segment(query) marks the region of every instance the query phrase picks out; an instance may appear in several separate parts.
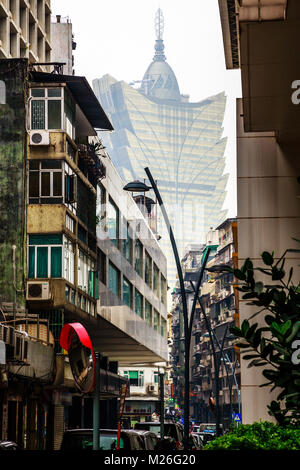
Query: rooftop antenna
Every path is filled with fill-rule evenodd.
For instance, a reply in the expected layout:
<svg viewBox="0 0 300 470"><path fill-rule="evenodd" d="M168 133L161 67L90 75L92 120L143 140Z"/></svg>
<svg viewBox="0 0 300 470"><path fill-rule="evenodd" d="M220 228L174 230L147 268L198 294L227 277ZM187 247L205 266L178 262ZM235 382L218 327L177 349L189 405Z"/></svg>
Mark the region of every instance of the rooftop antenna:
<svg viewBox="0 0 300 470"><path fill-rule="evenodd" d="M157 40L161 40L163 39L164 27L164 19L163 14L161 9L159 8L156 13L155 18L155 22L156 38Z"/></svg>
<svg viewBox="0 0 300 470"><path fill-rule="evenodd" d="M165 61L166 59L164 52L163 34L164 32L164 19L163 14L161 9L159 8L156 13L155 16L155 30L156 34L155 51L155 55L153 59L157 61Z"/></svg>

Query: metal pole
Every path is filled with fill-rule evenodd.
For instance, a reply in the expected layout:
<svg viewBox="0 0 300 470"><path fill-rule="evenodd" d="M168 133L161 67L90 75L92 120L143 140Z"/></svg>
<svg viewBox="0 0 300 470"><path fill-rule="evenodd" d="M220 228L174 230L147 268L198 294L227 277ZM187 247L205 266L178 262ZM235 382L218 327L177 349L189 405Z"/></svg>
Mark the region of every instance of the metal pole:
<svg viewBox="0 0 300 470"><path fill-rule="evenodd" d="M13 309L14 325L14 329L16 326L16 259L15 255L16 249L16 245L12 245L12 252L13 270L13 286L14 290L13 295Z"/></svg>
<svg viewBox="0 0 300 470"><path fill-rule="evenodd" d="M205 312L200 298L198 294L198 301L200 305L201 310L204 317L207 329L210 339L214 361L215 373L216 374L219 373L218 368L218 364L213 337L213 333L209 322ZM216 375L215 374L216 379L216 434L218 438L220 434L219 425L220 416L219 418L219 382L218 378L220 378ZM192 281L190 281L190 283L195 292L195 289L194 285Z"/></svg>
<svg viewBox="0 0 300 470"><path fill-rule="evenodd" d="M160 436L163 440L164 436L164 414L165 416L164 407L164 375L163 373L159 373L159 379L160 399Z"/></svg>
<svg viewBox="0 0 300 470"><path fill-rule="evenodd" d="M95 375L96 373L95 381L95 385L93 397L93 450L99 450L99 439L100 435L99 426L99 416L100 394L100 354L97 352L95 352L95 364L96 368Z"/></svg>
<svg viewBox="0 0 300 470"><path fill-rule="evenodd" d="M183 310L184 324L185 353L185 376L184 399L184 447L188 449L189 427L189 369L190 353L188 345L188 337L189 333L187 304L182 271L178 252L172 228L164 205L159 191L150 171L149 168L144 168L155 194L163 215L165 223L167 227L175 259L179 281L181 293Z"/></svg>

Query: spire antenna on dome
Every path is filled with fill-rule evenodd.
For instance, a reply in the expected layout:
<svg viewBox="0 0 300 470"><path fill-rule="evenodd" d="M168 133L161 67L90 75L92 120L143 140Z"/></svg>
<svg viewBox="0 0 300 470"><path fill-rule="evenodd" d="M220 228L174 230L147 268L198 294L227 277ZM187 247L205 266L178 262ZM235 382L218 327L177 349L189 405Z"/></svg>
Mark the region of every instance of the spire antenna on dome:
<svg viewBox="0 0 300 470"><path fill-rule="evenodd" d="M156 13L155 18L155 22L156 38L157 40L161 40L163 39L164 25L164 19L163 14L161 9L159 8Z"/></svg>
<svg viewBox="0 0 300 470"><path fill-rule="evenodd" d="M165 61L166 59L164 52L163 34L164 30L164 19L163 14L161 8L159 8L156 13L155 16L155 30L156 34L155 51L155 55L153 59L156 61Z"/></svg>

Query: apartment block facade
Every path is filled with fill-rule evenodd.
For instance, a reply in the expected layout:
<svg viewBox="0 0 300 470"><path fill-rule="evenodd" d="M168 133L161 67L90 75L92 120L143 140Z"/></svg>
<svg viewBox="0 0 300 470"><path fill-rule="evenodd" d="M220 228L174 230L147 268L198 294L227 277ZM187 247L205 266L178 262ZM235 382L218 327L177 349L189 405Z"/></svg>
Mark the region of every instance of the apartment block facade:
<svg viewBox="0 0 300 470"><path fill-rule="evenodd" d="M124 184L96 135L95 129L112 130L111 124L85 78L42 72L29 66L27 59L0 60L0 149L1 171L0 216L2 224L0 250L0 264L1 338L7 354L5 361L1 366L1 437L15 440L23 447L26 434L26 449L58 449L65 427L92 427L92 395L83 396L76 387L66 353L60 346L60 331L65 323L79 322L88 330L94 349L101 354L100 368L101 424L105 427L115 427L117 423L117 402L121 384L127 380L118 375L118 363L136 361L151 362L167 360L166 260L146 220L131 196L123 191ZM3 333L9 323L12 336L21 338L21 349Z"/></svg>
<svg viewBox="0 0 300 470"><path fill-rule="evenodd" d="M37 62L41 63L50 62L51 56L50 29L51 31L51 7L50 0L0 0L0 59L9 58L28 58L30 62ZM39 70L48 70L45 66L41 65Z"/></svg>
<svg viewBox="0 0 300 470"><path fill-rule="evenodd" d="M205 270L199 294L202 307L197 302L193 325L191 347L191 364L190 411L192 419L197 422L215 422L215 416L209 405L210 398L216 399L216 376L219 381L219 406L223 427L228 428L231 422L233 413L238 413L240 406L240 367L234 347L233 336L228 329L238 320L238 305L233 285L234 279L233 274L223 273L211 273ZM195 283L207 249L211 249L207 264L207 268L220 264L224 264L234 267L237 253L236 219L228 219L219 226L207 234L206 244L201 246L191 245L183 258L184 276L188 300L191 306L194 296L191 286L191 282ZM179 403L183 404L183 384L181 378L184 366L183 348L182 344L183 326L180 297L180 292L176 291L174 295L174 306L172 323L173 337L172 357L174 389L174 394ZM216 373L213 352L213 346L216 352L218 370ZM212 333L213 345L211 341L210 333Z"/></svg>

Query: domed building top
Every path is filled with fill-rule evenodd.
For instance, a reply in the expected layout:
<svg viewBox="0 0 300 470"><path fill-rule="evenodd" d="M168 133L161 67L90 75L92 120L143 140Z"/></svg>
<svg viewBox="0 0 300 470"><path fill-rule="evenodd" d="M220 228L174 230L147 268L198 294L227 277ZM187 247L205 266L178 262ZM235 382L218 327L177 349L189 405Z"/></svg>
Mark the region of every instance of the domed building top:
<svg viewBox="0 0 300 470"><path fill-rule="evenodd" d="M162 37L163 33L164 23L163 17L161 9L158 9L155 17L156 35L157 38L155 44L155 55L152 62L147 69L143 78L140 91L149 96L159 99L165 100L180 101L181 99L180 91L176 77L170 65L166 62L166 58L164 54L164 45Z"/></svg>

